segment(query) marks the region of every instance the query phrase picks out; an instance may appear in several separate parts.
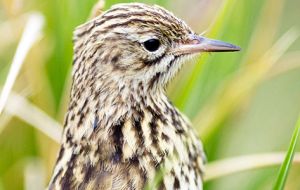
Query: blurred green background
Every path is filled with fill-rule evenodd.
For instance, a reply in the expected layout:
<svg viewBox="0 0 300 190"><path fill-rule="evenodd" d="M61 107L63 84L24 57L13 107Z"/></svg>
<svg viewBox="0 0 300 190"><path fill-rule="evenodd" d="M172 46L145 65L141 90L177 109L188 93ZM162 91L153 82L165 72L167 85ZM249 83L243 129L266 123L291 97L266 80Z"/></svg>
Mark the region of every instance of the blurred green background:
<svg viewBox="0 0 300 190"><path fill-rule="evenodd" d="M168 93L175 105L192 120L196 129L203 140L209 162L242 155L286 151L300 110L300 40L295 37L300 27L300 0L187 0L149 0L140 2L162 5L184 20L196 31L200 33L206 31L206 36L230 42L240 46L243 50L237 53L206 54L185 65L182 71L169 86ZM40 12L45 18L43 34L28 53L24 64L14 85L13 92L20 95L33 105L39 108L53 120L62 124L68 101L72 55L72 32L74 27L86 21L96 0L0 0L0 86L4 85L13 58L29 14L33 12ZM9 103L0 118L0 189L38 189L47 185L58 150L58 143L24 120L25 115L15 114L14 110L8 109ZM265 168L242 172L205 182L205 190L260 189L271 189L277 177L279 166ZM300 189L300 165L293 164L286 186L289 190ZM109 8L112 4L130 1L107 0L105 8ZM35 114L29 108L26 115ZM33 115L37 120L39 115Z"/></svg>

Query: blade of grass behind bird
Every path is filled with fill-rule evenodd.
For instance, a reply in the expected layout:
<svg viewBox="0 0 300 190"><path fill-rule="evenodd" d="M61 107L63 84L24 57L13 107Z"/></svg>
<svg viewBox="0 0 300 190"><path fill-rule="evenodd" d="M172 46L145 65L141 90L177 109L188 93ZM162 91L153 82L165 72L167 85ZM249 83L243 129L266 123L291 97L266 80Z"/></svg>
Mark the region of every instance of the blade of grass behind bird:
<svg viewBox="0 0 300 190"><path fill-rule="evenodd" d="M279 31L280 25L280 19L283 13L283 11L284 5L286 0L278 0L277 3L271 3L272 1L271 0L267 0L263 6L257 24L256 22L256 26L252 32L252 34L250 42L247 53L243 58L243 62L247 64L251 64L255 62L258 57L262 57L264 53L265 52L272 47L273 44L277 37L277 32ZM269 27L264 27L267 26Z"/></svg>
<svg viewBox="0 0 300 190"><path fill-rule="evenodd" d="M51 46L51 55L47 61L46 67L47 75L49 79L52 93L55 101L55 105L54 106L56 111L59 111L60 106L63 94L66 87L66 78L69 78L69 75L72 63L72 34L75 27L84 22L85 22L93 5L97 1L93 0L54 0L52 1L48 1L43 4L43 11L47 20L46 35L52 37Z"/></svg>
<svg viewBox="0 0 300 190"><path fill-rule="evenodd" d="M264 168L279 165L283 162L285 155L285 153L281 152L274 152L270 153L265 153L249 155L244 155L231 158L227 158L211 162L206 165L206 172L204 178L206 182L212 180L223 177L240 172L243 172L251 170ZM295 153L294 161L293 162L297 164L300 164L300 153Z"/></svg>
<svg viewBox="0 0 300 190"><path fill-rule="evenodd" d="M275 66L270 72L267 77L270 78L272 78L290 71L295 70L300 68L300 51L294 51L289 53L288 53L283 56L278 62Z"/></svg>
<svg viewBox="0 0 300 190"><path fill-rule="evenodd" d="M297 143L300 130L300 117L299 117L294 131L291 140L290 145L287 152L285 159L280 169L277 180L273 189L276 190L283 190L286 182L291 165L292 164L295 152L295 148Z"/></svg>
<svg viewBox="0 0 300 190"><path fill-rule="evenodd" d="M199 83L199 79L198 81L200 71L202 70L203 64L204 62L208 61L209 56L208 58L207 54L204 54L199 61L194 67L191 73L185 86L181 89L180 94L174 97L174 101L177 107L184 111L184 112L188 112L190 110L187 108L187 102L190 95L197 83ZM223 31L222 29L224 26L224 22L229 15L224 13L228 12L227 13L231 11L235 6L235 4L236 0L226 0L228 1L224 1L218 13L213 25L210 28L211 33L210 36L212 38L216 37L218 35L217 32Z"/></svg>
<svg viewBox="0 0 300 190"><path fill-rule="evenodd" d="M10 69L0 97L0 115L5 105L7 100L19 73L26 57L29 51L34 44L37 40L40 37L42 28L44 23L44 18L41 14L37 13L34 13L30 14L21 39L18 46Z"/></svg>
<svg viewBox="0 0 300 190"><path fill-rule="evenodd" d="M239 53L217 54L212 55L206 54L202 55L193 69L183 87L176 93L176 97L173 97L175 105L191 118L195 116L198 111L202 108L204 104L214 93L217 87L231 74L235 72L239 69L242 62L240 61L246 52L249 42L252 28L254 28L259 17L257 13L261 11L260 7L266 1L244 1L226 0L222 5L217 14L217 17L212 26L208 30L208 37L215 38L225 41L230 41L230 42L241 46L243 50Z"/></svg>
<svg viewBox="0 0 300 190"><path fill-rule="evenodd" d="M21 96L14 93L11 93L11 94L8 100L7 105L4 110L11 115L15 116L21 119L40 131L53 140L58 143L59 143L61 138L62 132L62 126L56 121L49 116L44 112Z"/></svg>
<svg viewBox="0 0 300 190"><path fill-rule="evenodd" d="M264 78L268 72L296 39L298 38L299 34L295 29L291 29L283 35L273 47L261 58L253 64L249 64L226 84L224 87L224 89L219 91L219 95L214 100L207 104L208 106L197 114L193 123L197 126L199 133L204 141L208 140L215 132L220 126L220 123L224 121L226 117L233 113L249 96L255 88Z"/></svg>

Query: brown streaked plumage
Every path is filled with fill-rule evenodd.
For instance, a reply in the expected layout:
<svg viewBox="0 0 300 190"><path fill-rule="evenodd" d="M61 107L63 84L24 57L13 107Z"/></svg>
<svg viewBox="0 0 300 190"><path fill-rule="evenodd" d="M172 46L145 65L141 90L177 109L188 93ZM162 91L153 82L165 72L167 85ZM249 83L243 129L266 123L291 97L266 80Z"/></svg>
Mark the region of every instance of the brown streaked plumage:
<svg viewBox="0 0 300 190"><path fill-rule="evenodd" d="M205 159L201 144L186 118L171 104L165 94L165 88L167 84L178 71L182 65L184 60L199 52L216 51L238 51L239 47L226 43L207 39L197 35L182 21L166 10L158 6L152 6L136 3L130 4L119 4L76 29L74 35L74 44L73 81L70 98L69 108L65 120L65 127L61 147L52 178L49 184L49 189L102 189L106 190L127 189L143 189L146 183L151 182L156 172L163 168L165 174L162 181L159 185L158 189L202 189L202 176Z"/></svg>

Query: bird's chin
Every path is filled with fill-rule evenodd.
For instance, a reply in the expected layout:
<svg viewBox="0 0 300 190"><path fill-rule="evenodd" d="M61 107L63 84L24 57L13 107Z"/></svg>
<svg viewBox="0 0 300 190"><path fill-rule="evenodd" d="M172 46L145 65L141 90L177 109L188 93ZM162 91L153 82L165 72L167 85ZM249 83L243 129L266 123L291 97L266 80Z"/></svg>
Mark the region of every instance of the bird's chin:
<svg viewBox="0 0 300 190"><path fill-rule="evenodd" d="M172 82L173 78L180 72L181 68L184 67L185 64L195 57L196 53L195 55L191 54L186 54L182 55L174 57L174 60L169 64L167 72L162 72L165 73L163 77L160 80L160 82L165 89L169 83Z"/></svg>

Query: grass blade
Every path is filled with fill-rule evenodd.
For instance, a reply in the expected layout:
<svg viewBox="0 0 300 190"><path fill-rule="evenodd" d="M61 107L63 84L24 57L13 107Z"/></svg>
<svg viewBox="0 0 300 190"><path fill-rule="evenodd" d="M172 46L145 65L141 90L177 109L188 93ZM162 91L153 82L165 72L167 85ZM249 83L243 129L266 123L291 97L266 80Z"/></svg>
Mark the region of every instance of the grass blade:
<svg viewBox="0 0 300 190"><path fill-rule="evenodd" d="M23 120L55 141L55 142L60 143L61 139L62 131L62 127L59 123L49 116L43 111L34 105L32 104L23 97L15 93L11 92L10 96L8 99L7 104L5 107L5 112L6 112L11 115L18 117L18 118Z"/></svg>
<svg viewBox="0 0 300 190"><path fill-rule="evenodd" d="M279 165L283 162L285 155L285 153L281 152L274 152L272 153L268 153L249 155L245 155L232 158L228 158L211 162L206 165L206 170L204 178L205 181L210 181L219 178L223 177L240 172L252 170L269 167L277 165ZM296 153L295 156L293 163L300 164L300 153Z"/></svg>
<svg viewBox="0 0 300 190"><path fill-rule="evenodd" d="M274 185L274 190L283 190L286 182L290 167L294 157L295 152L295 148L297 143L298 138L300 129L300 117L299 117L297 122L296 127L293 133L289 148L284 161L282 165L281 166L277 180L275 186Z"/></svg>
<svg viewBox="0 0 300 190"><path fill-rule="evenodd" d="M1 114L12 89L14 83L24 62L25 58L29 51L40 35L44 23L44 19L43 16L38 13L34 13L30 15L19 44L15 55L8 75L0 97L0 114Z"/></svg>

